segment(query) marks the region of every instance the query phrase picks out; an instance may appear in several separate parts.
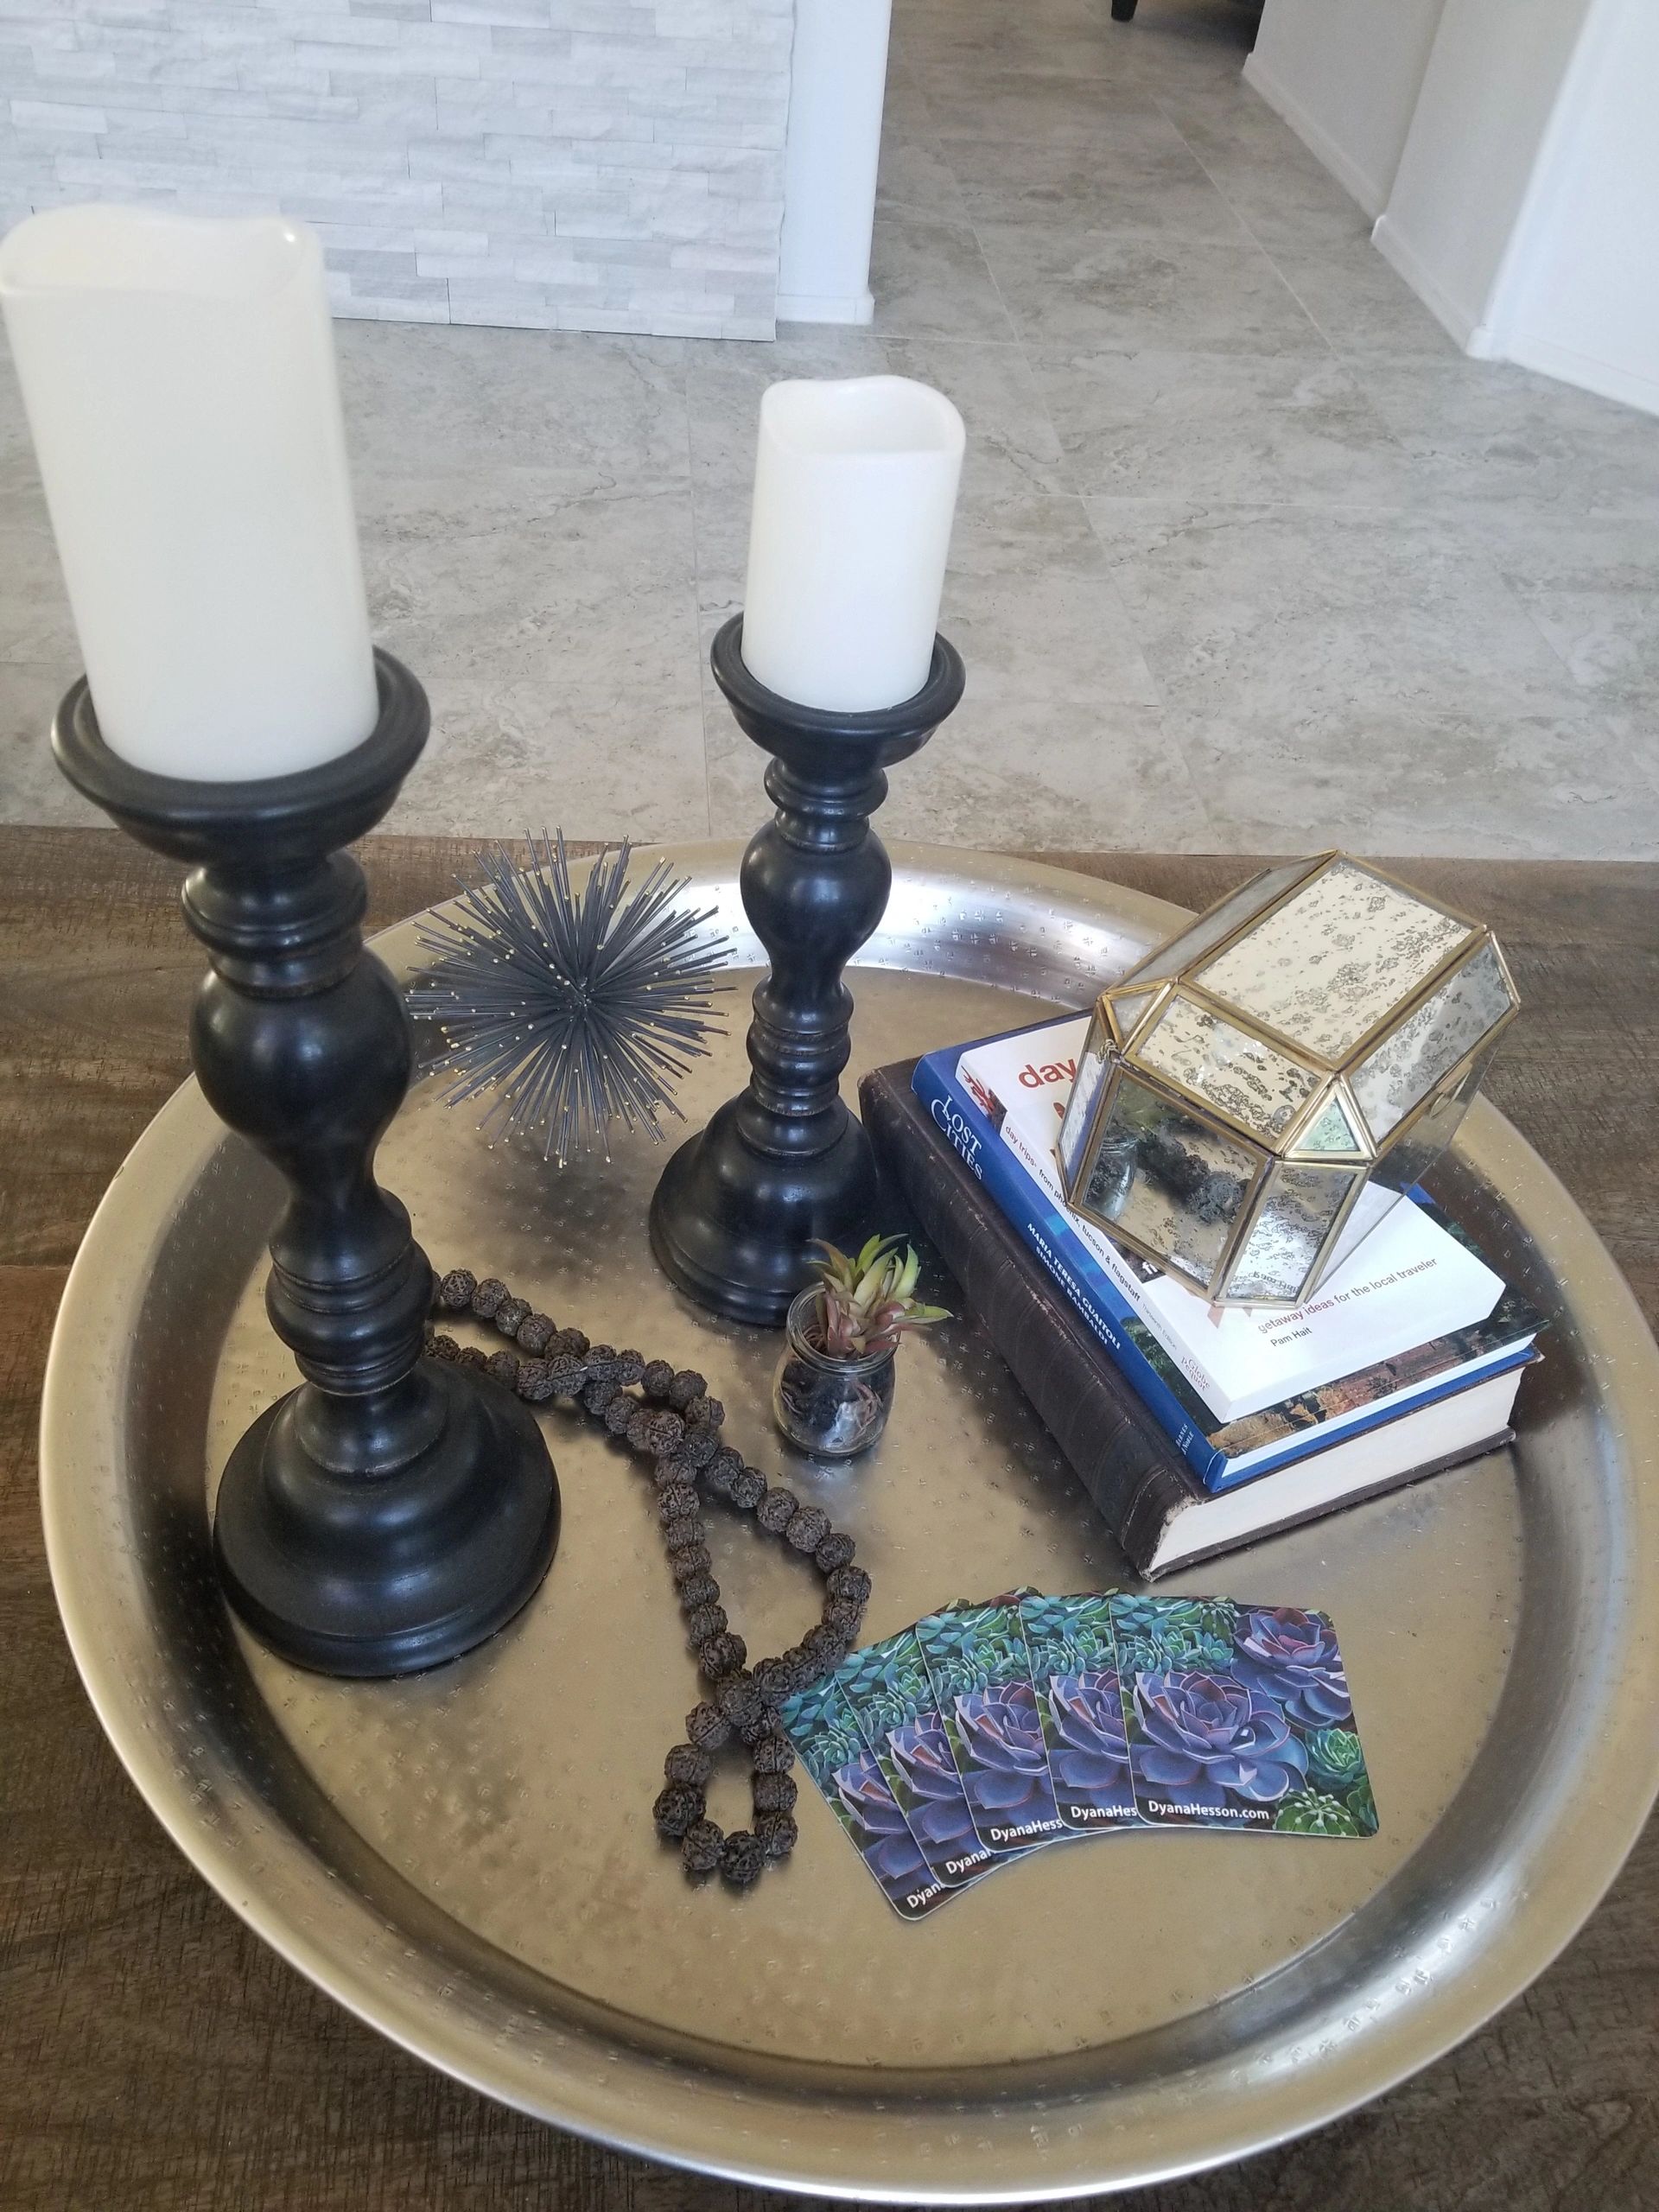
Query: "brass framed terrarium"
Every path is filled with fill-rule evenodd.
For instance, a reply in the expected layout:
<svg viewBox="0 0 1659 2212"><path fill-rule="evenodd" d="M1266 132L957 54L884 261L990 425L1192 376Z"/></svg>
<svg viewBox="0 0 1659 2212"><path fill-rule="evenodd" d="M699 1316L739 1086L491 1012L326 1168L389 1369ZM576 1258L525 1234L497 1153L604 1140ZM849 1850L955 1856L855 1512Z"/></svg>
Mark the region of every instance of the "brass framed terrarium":
<svg viewBox="0 0 1659 2212"><path fill-rule="evenodd" d="M1305 1301L1432 1164L1452 1135L1519 1001L1500 948L1488 928L1369 863L1334 851L1268 868L1218 903L1098 997L1057 1146L1068 1204L1131 1249L1169 1269L1215 1303L1292 1307Z"/></svg>

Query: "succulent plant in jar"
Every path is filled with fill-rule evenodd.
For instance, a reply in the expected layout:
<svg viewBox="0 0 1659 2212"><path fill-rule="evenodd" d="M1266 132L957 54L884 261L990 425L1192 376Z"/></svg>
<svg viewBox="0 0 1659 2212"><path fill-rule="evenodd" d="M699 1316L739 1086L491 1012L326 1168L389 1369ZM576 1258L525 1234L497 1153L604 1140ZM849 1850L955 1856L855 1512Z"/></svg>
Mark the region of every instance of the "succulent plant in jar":
<svg viewBox="0 0 1659 2212"><path fill-rule="evenodd" d="M875 1443L885 1427L893 1394L895 1356L904 1332L950 1318L946 1310L923 1303L915 1294L920 1271L919 1256L902 1238L873 1236L855 1256L823 1243L817 1280L796 1295L787 1318L787 1344L774 1375L772 1403L781 1433L799 1448L818 1456L847 1459Z"/></svg>

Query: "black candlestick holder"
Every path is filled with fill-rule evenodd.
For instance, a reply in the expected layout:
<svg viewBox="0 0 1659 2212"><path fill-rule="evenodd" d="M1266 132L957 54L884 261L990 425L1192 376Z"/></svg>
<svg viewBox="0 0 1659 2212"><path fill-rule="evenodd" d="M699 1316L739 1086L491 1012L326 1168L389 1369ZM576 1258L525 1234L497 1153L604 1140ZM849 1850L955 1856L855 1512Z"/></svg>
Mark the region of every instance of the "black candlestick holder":
<svg viewBox="0 0 1659 2212"><path fill-rule="evenodd" d="M749 842L739 882L746 912L772 962L756 992L747 1044L752 1078L669 1162L655 1191L649 1223L653 1251L670 1280L702 1305L741 1322L781 1325L793 1296L811 1279L815 1241L855 1243L874 1226L879 1183L870 1140L839 1096L839 1078L849 1058L852 1000L842 970L880 922L891 887L891 863L868 819L887 796L886 768L918 751L961 698L965 677L960 655L939 636L925 684L913 697L889 709L852 715L804 707L774 694L752 677L741 657L741 615L723 625L712 647L711 670L744 733L772 756L765 780L776 815Z"/></svg>
<svg viewBox="0 0 1659 2212"><path fill-rule="evenodd" d="M243 782L194 782L135 768L105 744L84 679L66 697L53 729L54 753L68 780L148 848L192 865L183 892L184 917L211 961L192 1014L191 1055L204 1094L216 1112L276 1166L289 1185L289 1201L271 1239L266 1311L306 1380L257 1418L232 1452L218 1492L213 1547L230 1604L260 1638L288 1660L334 1676L380 1676L416 1671L451 1659L493 1633L523 1605L545 1574L558 1538L559 1497L551 1462L535 1419L509 1392L474 1370L422 1357L433 1274L403 1205L374 1181L373 1154L407 1090L414 1057L410 1024L392 976L361 944L365 879L342 848L382 819L423 747L430 718L422 687L396 660L376 655L380 715L370 736L347 753L305 772Z"/></svg>

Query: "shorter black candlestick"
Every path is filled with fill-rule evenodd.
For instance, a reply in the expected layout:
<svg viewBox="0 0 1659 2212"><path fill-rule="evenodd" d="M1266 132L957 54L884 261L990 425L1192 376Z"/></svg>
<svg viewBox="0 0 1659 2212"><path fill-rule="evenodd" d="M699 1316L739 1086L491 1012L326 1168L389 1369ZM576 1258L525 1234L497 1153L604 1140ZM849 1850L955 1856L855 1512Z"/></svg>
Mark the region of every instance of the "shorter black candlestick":
<svg viewBox="0 0 1659 2212"><path fill-rule="evenodd" d="M653 1251L671 1281L704 1306L738 1320L779 1326L811 1274L815 1241L855 1243L874 1226L879 1186L870 1141L839 1096L839 1078L849 1058L852 997L842 979L847 963L880 923L891 886L891 863L868 819L887 794L885 768L917 753L960 700L965 677L959 654L938 637L926 684L912 698L886 710L850 714L802 707L771 691L751 675L741 658L741 616L722 626L711 652L712 670L744 733L772 756L765 783L777 814L751 841L741 864L740 887L745 910L772 963L756 993L747 1043L751 1082L671 1158L655 1192L649 1223Z"/></svg>
<svg viewBox="0 0 1659 2212"><path fill-rule="evenodd" d="M256 1421L232 1451L219 1490L213 1541L222 1583L231 1604L264 1643L298 1664L343 1677L404 1674L446 1662L491 1635L520 1608L543 1577L556 1543L560 1503L550 1460L536 1421L510 1393L470 1370L422 1358L433 1274L403 1206L373 1179L373 1154L406 1093L413 1058L410 1026L393 977L360 944L365 880L342 848L383 817L423 747L429 718L422 687L389 655L376 656L381 715L364 743L317 768L250 782L195 782L147 772L113 754L101 736L84 680L65 699L53 732L57 762L70 781L147 847L193 865L182 893L185 918L211 960L192 1018L192 1059L208 1103L283 1172L291 1197L272 1239L267 1313L306 1380Z"/></svg>

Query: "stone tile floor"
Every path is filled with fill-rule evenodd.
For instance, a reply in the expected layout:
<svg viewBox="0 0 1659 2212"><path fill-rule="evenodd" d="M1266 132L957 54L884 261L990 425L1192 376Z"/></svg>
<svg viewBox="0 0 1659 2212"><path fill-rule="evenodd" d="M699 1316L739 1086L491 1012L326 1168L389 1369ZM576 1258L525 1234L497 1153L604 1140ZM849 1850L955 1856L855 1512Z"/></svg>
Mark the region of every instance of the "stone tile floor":
<svg viewBox="0 0 1659 2212"><path fill-rule="evenodd" d="M1639 857L1659 849L1659 422L1515 369L1467 361L1371 249L1360 211L1238 78L1254 21L1243 0L1147 0L1127 27L1094 0L897 0L869 331L785 328L775 346L349 323L338 333L377 632L428 684L435 734L392 827L495 835L559 823L573 836L742 835L764 814L760 757L739 736L702 667L709 638L741 595L755 405L772 378L894 371L936 383L962 407L970 441L944 622L969 663L969 696L926 752L895 772L884 829L953 844L1258 850L1339 843L1393 853ZM14 389L0 383L0 819L78 820L84 811L52 771L43 731L77 660Z"/></svg>

